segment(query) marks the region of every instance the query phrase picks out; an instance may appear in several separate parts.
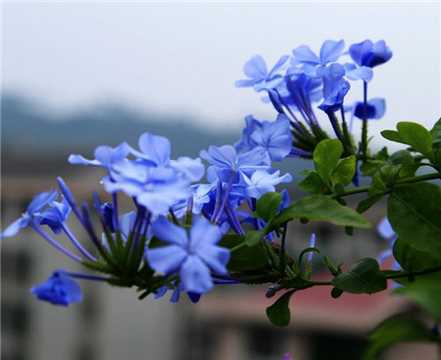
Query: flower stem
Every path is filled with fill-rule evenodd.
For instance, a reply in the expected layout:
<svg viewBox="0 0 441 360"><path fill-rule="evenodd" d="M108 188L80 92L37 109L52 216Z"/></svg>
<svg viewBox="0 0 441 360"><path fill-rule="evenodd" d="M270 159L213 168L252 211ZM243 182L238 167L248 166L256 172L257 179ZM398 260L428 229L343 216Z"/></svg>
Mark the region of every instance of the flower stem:
<svg viewBox="0 0 441 360"><path fill-rule="evenodd" d="M362 133L361 138L360 153L364 161L367 157L367 153L368 135L368 121L366 115L367 117L367 96L368 88L367 83L365 80L363 83L363 99L364 107L362 123Z"/></svg>

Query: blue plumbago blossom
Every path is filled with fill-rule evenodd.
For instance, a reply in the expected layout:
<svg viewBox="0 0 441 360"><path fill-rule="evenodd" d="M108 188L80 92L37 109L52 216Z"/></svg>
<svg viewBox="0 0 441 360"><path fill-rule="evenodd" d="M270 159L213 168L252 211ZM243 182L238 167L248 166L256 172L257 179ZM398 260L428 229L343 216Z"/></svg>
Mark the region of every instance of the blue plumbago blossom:
<svg viewBox="0 0 441 360"><path fill-rule="evenodd" d="M74 279L65 272L61 271L55 271L49 279L31 289L32 294L40 300L46 301L55 305L68 306L69 304L81 302L83 298L80 286L78 284Z"/></svg>
<svg viewBox="0 0 441 360"><path fill-rule="evenodd" d="M134 155L138 156L138 160L130 160L126 159L113 165L109 176L102 180L107 191L113 193L121 191L136 199L139 204L145 206L154 216L167 214L172 207L184 200L188 200L191 195L191 182L200 180L204 174L205 170L201 160L184 157L174 160L170 160L171 149L170 142L166 138L146 133L140 137L139 142L140 151L132 149Z"/></svg>
<svg viewBox="0 0 441 360"><path fill-rule="evenodd" d="M319 108L327 113L336 111L342 109L344 99L350 88L350 84L342 78L336 81L330 85L328 94L320 105Z"/></svg>
<svg viewBox="0 0 441 360"><path fill-rule="evenodd" d="M389 258L393 256L393 247L397 238L397 236L387 218L385 216L380 222L377 227L377 230L381 237L387 241L388 247L387 249L381 252L377 258L379 263L381 264ZM395 259L392 268L399 271L400 267Z"/></svg>
<svg viewBox="0 0 441 360"><path fill-rule="evenodd" d="M360 66L364 66L372 68L379 65L385 63L391 59L392 55L392 51L386 44L384 40L380 40L374 43L370 40L366 40L359 43L354 44L349 47L349 53L351 57L356 64Z"/></svg>
<svg viewBox="0 0 441 360"><path fill-rule="evenodd" d="M146 257L150 265L154 270L167 275L176 273L179 274L182 289L188 292L200 294L208 292L213 286L213 281L211 272L221 275L226 275L228 272L226 266L230 256L230 251L217 245L222 236L220 229L201 216L196 219L191 229L189 234L182 228L170 223L165 217L161 217L153 223L153 235L170 245L146 250Z"/></svg>
<svg viewBox="0 0 441 360"><path fill-rule="evenodd" d="M130 146L124 142L114 148L107 146L100 146L96 148L94 153L95 159L90 160L78 154L71 154L68 159L69 163L73 164L94 166L103 167L109 169L111 168L113 164L120 162L128 156L130 152Z"/></svg>
<svg viewBox="0 0 441 360"><path fill-rule="evenodd" d="M366 82L368 82L372 80L373 76L373 72L372 68L365 66L357 66L356 64L350 63L346 63L345 65L344 63L345 73L346 77L351 80L362 80Z"/></svg>
<svg viewBox="0 0 441 360"><path fill-rule="evenodd" d="M345 44L344 40L337 41L331 40L326 40L321 47L319 55L316 55L308 45L301 45L293 50L293 64L301 66L303 72L308 75L314 77L323 75L321 73L328 64L336 62L342 54L344 50Z"/></svg>
<svg viewBox="0 0 441 360"><path fill-rule="evenodd" d="M246 126L242 134L240 142L235 145L236 149L242 152L251 150L257 147L262 148L267 152L272 161L280 161L291 153L292 145L292 137L289 119L280 113L275 121L260 121L250 115L245 118Z"/></svg>
<svg viewBox="0 0 441 360"><path fill-rule="evenodd" d="M243 70L248 79L243 80L239 80L235 82L236 87L253 87L257 91L262 91L264 90L269 91L277 87L283 80L283 78L280 74L288 60L290 56L282 56L269 72L265 60L259 55L255 55L245 63Z"/></svg>
<svg viewBox="0 0 441 360"><path fill-rule="evenodd" d="M158 299L163 297L167 292L167 291L172 290L172 294L170 298L170 302L172 303L176 303L179 301L180 297L182 291L184 291L183 286L182 284L176 285L176 283L174 288L172 288L167 286L163 286L156 291L155 294L155 299ZM196 303L200 300L201 296L199 293L187 292L188 297L192 303Z"/></svg>
<svg viewBox="0 0 441 360"><path fill-rule="evenodd" d="M65 198L64 197L62 202L52 201L48 204L50 207L38 214L39 221L41 225L48 225L54 233L58 234L62 231L64 222L66 221L70 213L71 209Z"/></svg>
<svg viewBox="0 0 441 360"><path fill-rule="evenodd" d="M21 230L31 225L32 222L35 221L35 216L39 214L40 210L55 199L58 195L56 191L50 191L48 192L43 192L35 196L21 217L8 226L1 234L0 238L8 237L12 237L18 234L20 230Z"/></svg>
<svg viewBox="0 0 441 360"><path fill-rule="evenodd" d="M278 170L271 173L262 170L258 170L252 174L249 179L246 175L243 179L245 184L245 189L247 196L251 198L258 199L263 195L268 192L275 192L275 186L281 183L288 183L292 181L292 176L288 173L280 177L280 171Z"/></svg>
<svg viewBox="0 0 441 360"><path fill-rule="evenodd" d="M266 150L260 147L251 150L243 153L238 153L234 147L230 145L226 145L222 146L210 146L208 150L202 150L199 156L209 162L211 166L207 170L207 177L210 182L214 181L218 178L222 181L229 182L232 178L236 182L242 175L251 175L254 171L259 170L269 169L271 161L269 156Z"/></svg>
<svg viewBox="0 0 441 360"><path fill-rule="evenodd" d="M368 100L366 105L362 102L356 102L353 107L353 114L356 118L363 119L379 119L383 117L385 113L386 109L386 103L384 98L375 98Z"/></svg>

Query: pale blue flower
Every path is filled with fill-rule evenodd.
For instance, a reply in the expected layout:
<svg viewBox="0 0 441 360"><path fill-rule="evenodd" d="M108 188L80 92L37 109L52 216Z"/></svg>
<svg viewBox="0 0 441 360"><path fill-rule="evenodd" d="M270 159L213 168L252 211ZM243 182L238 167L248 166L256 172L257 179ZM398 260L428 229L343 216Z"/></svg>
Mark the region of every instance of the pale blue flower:
<svg viewBox="0 0 441 360"><path fill-rule="evenodd" d="M153 223L153 234L159 239L170 245L146 250L146 258L149 264L154 270L167 275L175 273L179 274L181 283L184 291L200 294L207 293L213 286L213 280L210 272L223 275L227 273L226 265L231 255L228 250L217 245L221 238L222 234L219 227L211 224L209 221L202 217L196 219L191 229L189 234L182 228L170 223L165 217L161 217Z"/></svg>

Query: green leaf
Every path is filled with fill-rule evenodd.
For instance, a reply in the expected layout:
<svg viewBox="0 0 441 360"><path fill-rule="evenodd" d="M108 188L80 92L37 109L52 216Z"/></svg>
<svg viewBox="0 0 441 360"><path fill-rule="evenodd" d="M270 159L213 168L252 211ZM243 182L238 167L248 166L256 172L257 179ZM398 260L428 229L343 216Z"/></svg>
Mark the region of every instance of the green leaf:
<svg viewBox="0 0 441 360"><path fill-rule="evenodd" d="M366 351L363 356L362 360L377 360L382 352L392 345L399 342L437 341L435 337L423 322L408 315L396 315L385 320L370 334L369 339L370 343Z"/></svg>
<svg viewBox="0 0 441 360"><path fill-rule="evenodd" d="M227 266L230 272L256 271L260 270L264 271L268 266L267 256L266 252L264 248L260 243L256 246L252 247L245 246L231 253L231 256ZM242 243L243 241L243 237L235 235L225 235L219 244L219 246L225 247L230 249Z"/></svg>
<svg viewBox="0 0 441 360"><path fill-rule="evenodd" d="M348 272L342 273L338 275L332 280L332 284L337 288L350 293L357 293L355 294L365 293L369 294L381 291L387 288L387 281L385 275L381 272L377 260L370 258L364 258L355 264L353 268Z"/></svg>
<svg viewBox="0 0 441 360"><path fill-rule="evenodd" d="M356 211L361 214L362 213L363 213L366 211L383 198L383 195L381 194L378 194L370 196L368 198L361 200L357 206L357 207Z"/></svg>
<svg viewBox="0 0 441 360"><path fill-rule="evenodd" d="M332 175L331 179L334 184L340 184L345 185L349 184L352 180L354 176L356 168L356 156L352 155L348 157L340 160L339 161Z"/></svg>
<svg viewBox="0 0 441 360"><path fill-rule="evenodd" d="M318 194L324 192L326 192L328 189L326 185L323 181L318 173L314 171L310 171L302 181L298 183L299 188L306 192Z"/></svg>
<svg viewBox="0 0 441 360"><path fill-rule="evenodd" d="M248 247L252 247L255 246L260 243L261 239L263 238L264 234L262 231L251 230L247 232L245 236L245 242Z"/></svg>
<svg viewBox="0 0 441 360"><path fill-rule="evenodd" d="M419 166L418 162L416 162L414 158L409 151L405 150L400 150L391 155L389 159L389 162L394 165L401 165L399 173L399 177L410 177L415 175L415 173Z"/></svg>
<svg viewBox="0 0 441 360"><path fill-rule="evenodd" d="M280 297L275 303L270 306L266 308L266 314L269 319L274 326L284 327L289 325L291 315L290 313L289 304L291 297L295 290L287 292Z"/></svg>
<svg viewBox="0 0 441 360"><path fill-rule="evenodd" d="M397 127L401 141L409 145L414 149L424 155L430 157L432 152L432 136L430 132L421 125L417 123L411 122L398 122Z"/></svg>
<svg viewBox="0 0 441 360"><path fill-rule="evenodd" d="M437 258L432 256L432 252L426 252L417 250L413 246L401 241L399 238L394 244L393 251L394 257L403 269L412 272L425 270L429 268L433 268L441 265L441 258Z"/></svg>
<svg viewBox="0 0 441 360"><path fill-rule="evenodd" d="M431 314L437 321L441 321L441 277L440 273L435 273L437 274L423 276L419 276L413 281L408 283L403 287L396 289L393 293L409 297Z"/></svg>
<svg viewBox="0 0 441 360"><path fill-rule="evenodd" d="M332 173L336 167L340 158L343 153L343 147L340 141L335 139L327 139L321 141L316 147L313 154L313 159L316 171L321 177L325 182L329 181Z"/></svg>
<svg viewBox="0 0 441 360"><path fill-rule="evenodd" d="M381 131L381 135L388 140L396 142L402 142L400 136L398 132L393 130L383 130L385 131Z"/></svg>
<svg viewBox="0 0 441 360"><path fill-rule="evenodd" d="M273 227L279 226L288 221L295 219L306 219L310 221L321 221L333 223L333 224L343 226L351 226L361 228L369 228L370 226L369 222L356 212L349 207L343 206L336 201L325 195L311 195L303 198L296 202L288 208L281 212L273 221Z"/></svg>
<svg viewBox="0 0 441 360"><path fill-rule="evenodd" d="M429 183L419 183L413 184L397 186L390 195L388 202L388 218L394 230L403 244L407 244L413 248L422 252L431 253L434 258L441 258L441 224L440 220L441 208L441 190L439 186Z"/></svg>
<svg viewBox="0 0 441 360"><path fill-rule="evenodd" d="M435 124L431 130L432 140L432 147L437 150L441 148L441 117Z"/></svg>
<svg viewBox="0 0 441 360"><path fill-rule="evenodd" d="M256 208L256 212L258 216L268 222L278 213L282 198L281 194L276 192L270 192L265 194L257 201Z"/></svg>

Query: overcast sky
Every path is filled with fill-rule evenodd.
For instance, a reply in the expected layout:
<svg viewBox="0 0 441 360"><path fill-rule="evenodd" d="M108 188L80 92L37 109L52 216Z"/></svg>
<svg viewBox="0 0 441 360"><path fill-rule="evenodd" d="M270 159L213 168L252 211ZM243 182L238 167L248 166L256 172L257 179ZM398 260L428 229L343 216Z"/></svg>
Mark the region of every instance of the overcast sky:
<svg viewBox="0 0 441 360"><path fill-rule="evenodd" d="M377 2L352 4L344 3L297 3L291 5L273 2L265 4L211 4L87 3L27 3L10 1L3 4L3 42L2 89L19 92L36 98L58 110L74 110L97 102L120 101L142 109L193 115L204 124L218 127L242 127L244 115L252 113L262 118L271 118L273 113L269 106L261 103L258 95L248 89L235 89L233 82L242 77L242 64L253 54L260 53L271 63L303 42L317 49L323 40L344 38L349 43L369 38L386 40L394 52L393 61L375 70L375 78L370 89L371 96L386 96L388 104L386 120L373 126L378 130L401 120L411 120L431 124L440 114L440 6L437 2L408 4ZM359 94L358 84L354 84L353 98Z"/></svg>

